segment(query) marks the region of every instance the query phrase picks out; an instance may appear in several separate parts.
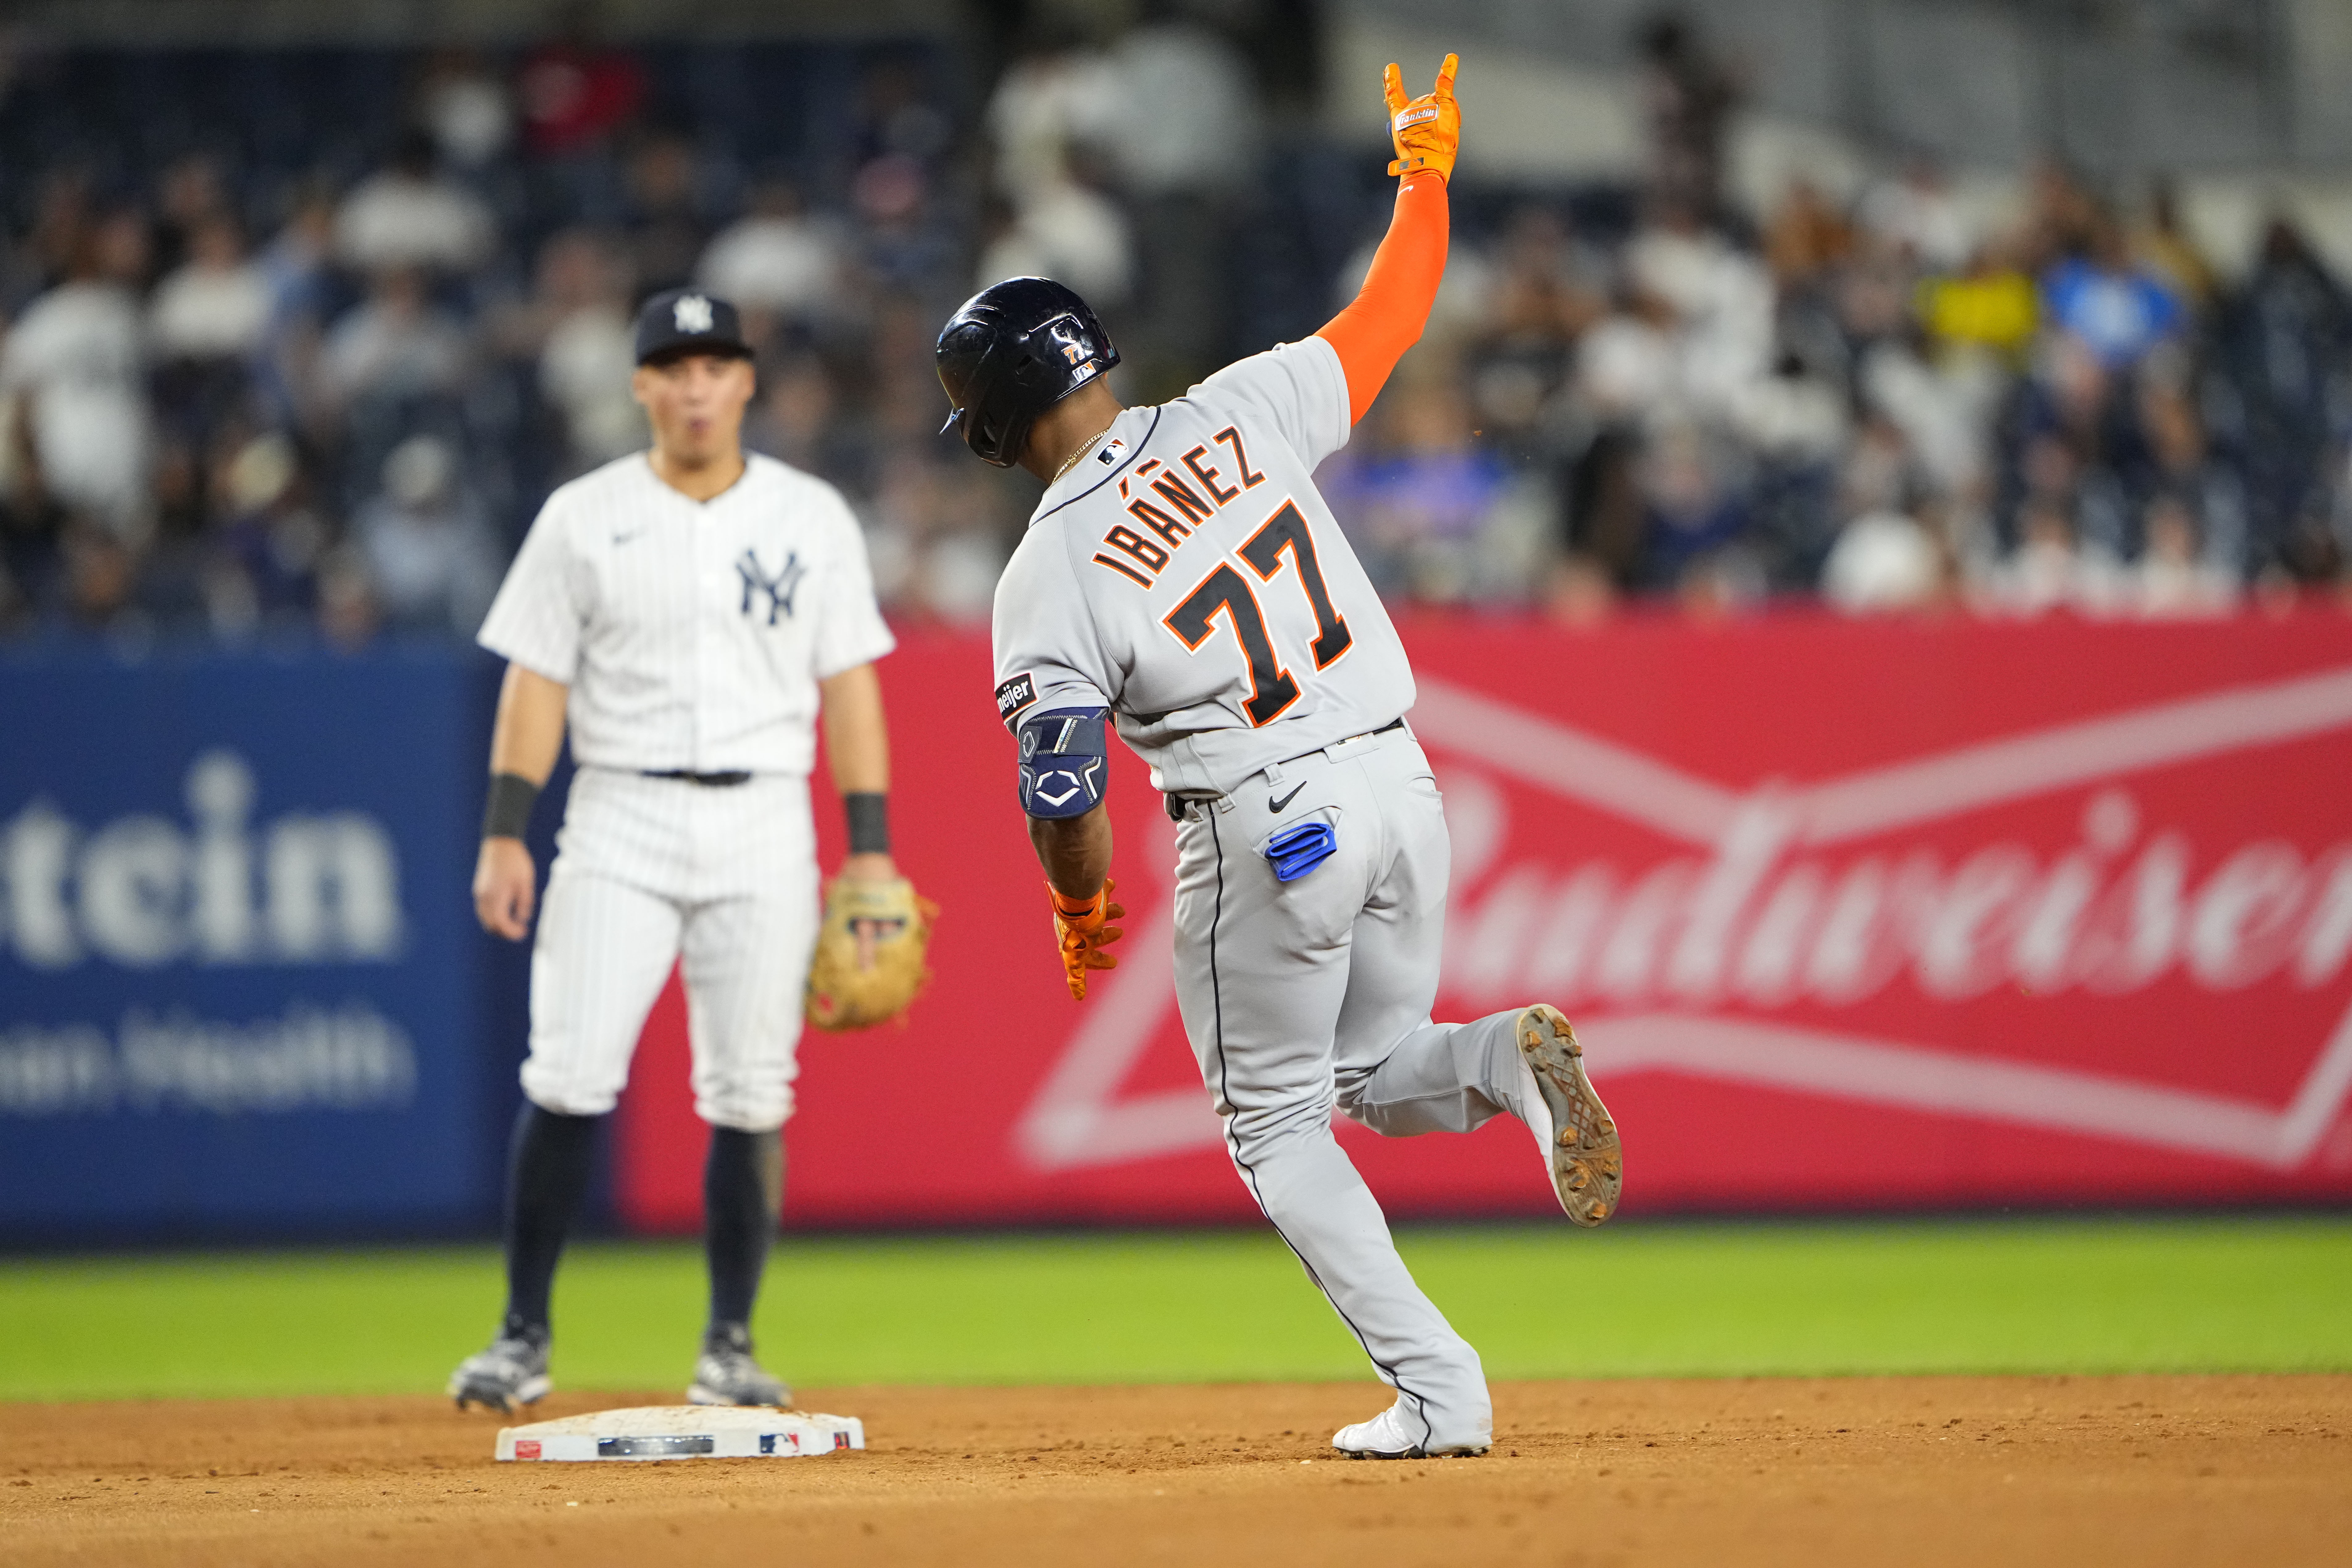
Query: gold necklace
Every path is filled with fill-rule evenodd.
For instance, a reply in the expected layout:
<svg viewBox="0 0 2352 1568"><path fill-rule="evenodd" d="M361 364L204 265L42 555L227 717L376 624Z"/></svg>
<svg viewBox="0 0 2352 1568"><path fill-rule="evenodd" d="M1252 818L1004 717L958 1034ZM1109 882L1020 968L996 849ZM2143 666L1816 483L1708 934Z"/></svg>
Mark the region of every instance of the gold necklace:
<svg viewBox="0 0 2352 1568"><path fill-rule="evenodd" d="M1107 426L1083 442L1061 465L1048 482L1049 488L1062 478L1108 434L1110 426Z"/></svg>

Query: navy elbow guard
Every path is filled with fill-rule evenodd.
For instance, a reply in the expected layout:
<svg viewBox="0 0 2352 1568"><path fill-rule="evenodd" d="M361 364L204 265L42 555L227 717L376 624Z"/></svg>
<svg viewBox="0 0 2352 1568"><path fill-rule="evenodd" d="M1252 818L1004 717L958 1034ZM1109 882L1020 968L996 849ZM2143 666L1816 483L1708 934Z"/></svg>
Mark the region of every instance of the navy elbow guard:
<svg viewBox="0 0 2352 1568"><path fill-rule="evenodd" d="M1082 816L1101 802L1107 782L1107 709L1062 709L1036 714L1024 721L1018 730L1020 758L1019 795L1023 810L1033 818L1059 819Z"/></svg>

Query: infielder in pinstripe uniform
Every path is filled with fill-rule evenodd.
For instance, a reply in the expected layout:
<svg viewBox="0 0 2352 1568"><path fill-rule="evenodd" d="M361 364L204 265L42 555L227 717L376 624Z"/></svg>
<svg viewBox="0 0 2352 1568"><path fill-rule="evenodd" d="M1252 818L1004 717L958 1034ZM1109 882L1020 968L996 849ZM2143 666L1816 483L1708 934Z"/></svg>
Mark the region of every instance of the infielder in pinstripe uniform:
<svg viewBox="0 0 2352 1568"><path fill-rule="evenodd" d="M654 446L559 488L535 521L479 633L480 644L509 660L491 743L491 787L473 890L485 929L520 941L532 917L536 872L522 833L568 727L577 765L534 945L524 1107L513 1135L506 1235L509 1303L496 1339L452 1374L453 1397L506 1410L547 1393L551 1286L566 1230L588 1184L595 1129L615 1103L649 1007L680 957L688 1000L697 1111L713 1129L705 1182L711 1312L688 1398L698 1404L788 1405L791 1392L754 1360L748 1322L782 1197L782 1150L819 891L807 788L821 712L833 778L849 805L848 878L894 879L886 819L887 746L876 660L895 646L877 607L860 528L833 487L739 445L754 373L734 308L704 293L676 289L647 300L637 321L635 395L648 413Z"/></svg>

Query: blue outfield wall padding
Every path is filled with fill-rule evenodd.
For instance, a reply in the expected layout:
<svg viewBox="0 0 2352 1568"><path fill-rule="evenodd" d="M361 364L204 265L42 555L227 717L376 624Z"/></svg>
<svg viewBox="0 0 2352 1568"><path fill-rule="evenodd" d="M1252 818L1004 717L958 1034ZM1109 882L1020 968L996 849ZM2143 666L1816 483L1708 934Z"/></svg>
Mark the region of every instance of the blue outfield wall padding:
<svg viewBox="0 0 2352 1568"><path fill-rule="evenodd" d="M482 755L498 667L469 649L415 646L359 655L194 652L135 658L57 647L0 658L0 1246L225 1237L360 1236L478 1231L496 1220L503 1123L515 1102L520 953L482 936L471 918L469 883L482 795Z"/></svg>

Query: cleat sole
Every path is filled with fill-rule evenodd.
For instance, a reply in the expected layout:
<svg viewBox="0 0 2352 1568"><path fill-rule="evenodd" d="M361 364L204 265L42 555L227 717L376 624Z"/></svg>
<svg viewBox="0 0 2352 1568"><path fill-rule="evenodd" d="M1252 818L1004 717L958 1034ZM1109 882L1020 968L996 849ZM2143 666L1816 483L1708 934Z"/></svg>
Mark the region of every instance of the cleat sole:
<svg viewBox="0 0 2352 1568"><path fill-rule="evenodd" d="M1570 1220L1583 1227L1598 1226L1615 1212L1622 1192L1622 1140L1615 1124L1584 1071L1581 1048L1567 1018L1553 1007L1539 1004L1523 1010L1517 1024L1517 1042L1557 1129L1550 1163L1556 1194Z"/></svg>

